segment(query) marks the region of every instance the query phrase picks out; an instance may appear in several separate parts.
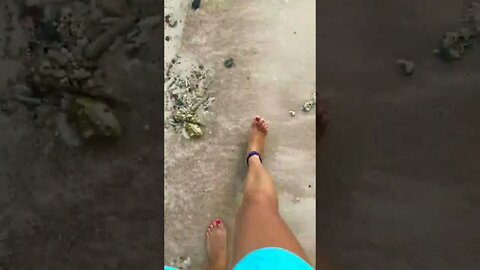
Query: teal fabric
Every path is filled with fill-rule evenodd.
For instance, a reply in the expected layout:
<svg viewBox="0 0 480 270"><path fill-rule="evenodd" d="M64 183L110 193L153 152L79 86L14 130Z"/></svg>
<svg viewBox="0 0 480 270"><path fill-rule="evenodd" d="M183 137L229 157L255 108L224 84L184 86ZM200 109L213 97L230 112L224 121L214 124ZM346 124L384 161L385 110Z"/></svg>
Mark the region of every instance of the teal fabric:
<svg viewBox="0 0 480 270"><path fill-rule="evenodd" d="M315 268L312 267L300 257L293 253L284 249L278 248L262 248L252 252L247 255L237 263L233 270L312 270ZM165 266L164 270L179 270L169 266Z"/></svg>
<svg viewBox="0 0 480 270"><path fill-rule="evenodd" d="M278 248L262 248L252 252L247 255L237 263L233 270L301 270L312 270L315 268L312 267L300 257L293 253L284 249Z"/></svg>

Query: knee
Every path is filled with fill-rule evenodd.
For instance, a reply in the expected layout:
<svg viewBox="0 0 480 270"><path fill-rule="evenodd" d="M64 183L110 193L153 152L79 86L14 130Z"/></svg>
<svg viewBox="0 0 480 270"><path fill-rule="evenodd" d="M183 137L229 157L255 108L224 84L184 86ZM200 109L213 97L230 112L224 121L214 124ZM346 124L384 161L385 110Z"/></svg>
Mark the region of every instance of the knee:
<svg viewBox="0 0 480 270"><path fill-rule="evenodd" d="M278 200L276 194L271 194L271 193L260 190L254 190L252 191L248 191L244 192L243 199L243 203L246 204L252 204L258 206L266 206L271 207L278 208Z"/></svg>

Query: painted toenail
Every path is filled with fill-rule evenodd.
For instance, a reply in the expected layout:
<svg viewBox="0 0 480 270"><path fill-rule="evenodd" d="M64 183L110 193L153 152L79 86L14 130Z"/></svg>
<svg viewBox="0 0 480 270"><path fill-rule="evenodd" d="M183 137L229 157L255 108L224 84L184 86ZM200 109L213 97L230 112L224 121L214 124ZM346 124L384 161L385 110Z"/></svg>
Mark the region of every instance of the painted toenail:
<svg viewBox="0 0 480 270"><path fill-rule="evenodd" d="M255 118L256 121L259 121L260 119L259 115L258 117L257 115Z"/></svg>
<svg viewBox="0 0 480 270"><path fill-rule="evenodd" d="M218 219L214 221L217 223L215 224L219 225L223 222L219 219Z"/></svg>

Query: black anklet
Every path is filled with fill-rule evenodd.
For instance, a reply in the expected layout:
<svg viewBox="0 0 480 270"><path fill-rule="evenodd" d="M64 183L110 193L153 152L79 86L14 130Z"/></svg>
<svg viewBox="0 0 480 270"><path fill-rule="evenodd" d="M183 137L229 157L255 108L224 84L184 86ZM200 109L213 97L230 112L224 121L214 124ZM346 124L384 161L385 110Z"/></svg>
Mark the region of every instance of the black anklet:
<svg viewBox="0 0 480 270"><path fill-rule="evenodd" d="M248 167L249 163L248 162L250 157L255 156L255 155L259 157L261 163L263 163L260 153L259 153L256 151L252 151L248 153L246 159L246 163Z"/></svg>

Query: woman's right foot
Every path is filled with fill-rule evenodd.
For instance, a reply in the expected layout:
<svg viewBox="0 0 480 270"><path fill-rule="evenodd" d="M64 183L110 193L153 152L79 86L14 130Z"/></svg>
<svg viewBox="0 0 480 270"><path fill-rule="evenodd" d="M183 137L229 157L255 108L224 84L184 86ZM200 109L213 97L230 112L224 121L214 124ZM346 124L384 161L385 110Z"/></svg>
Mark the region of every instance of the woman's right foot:
<svg viewBox="0 0 480 270"><path fill-rule="evenodd" d="M250 152L255 151L263 155L264 151L265 140L268 133L269 126L268 125L264 119L257 116L252 122L249 137L248 147L247 151Z"/></svg>

